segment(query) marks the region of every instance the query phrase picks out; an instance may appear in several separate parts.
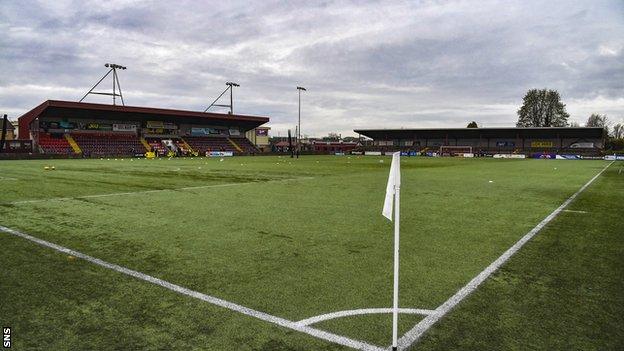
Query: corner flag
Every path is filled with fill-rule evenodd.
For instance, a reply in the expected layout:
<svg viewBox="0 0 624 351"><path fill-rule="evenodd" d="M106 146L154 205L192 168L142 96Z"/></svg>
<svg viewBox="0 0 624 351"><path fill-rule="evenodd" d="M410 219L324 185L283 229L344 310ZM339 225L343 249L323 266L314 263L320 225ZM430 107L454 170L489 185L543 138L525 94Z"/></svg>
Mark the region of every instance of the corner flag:
<svg viewBox="0 0 624 351"><path fill-rule="evenodd" d="M399 231L400 227L399 223L400 219L399 211L400 199L400 152L396 152L392 155L392 159L382 214L387 218L392 221L392 214L394 208L394 276L393 299L393 332L392 349L397 351L398 323L398 301L399 279Z"/></svg>
<svg viewBox="0 0 624 351"><path fill-rule="evenodd" d="M392 217L394 197L396 192L396 188L400 186L400 152L397 152L392 155L392 161L388 181L386 191L385 199L383 208L382 213L385 217L392 221Z"/></svg>

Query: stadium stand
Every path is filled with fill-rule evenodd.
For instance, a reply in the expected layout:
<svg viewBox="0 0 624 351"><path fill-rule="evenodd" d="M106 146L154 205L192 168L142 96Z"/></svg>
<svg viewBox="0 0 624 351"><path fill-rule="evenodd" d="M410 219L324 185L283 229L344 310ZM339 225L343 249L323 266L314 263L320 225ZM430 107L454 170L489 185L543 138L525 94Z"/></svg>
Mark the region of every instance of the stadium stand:
<svg viewBox="0 0 624 351"><path fill-rule="evenodd" d="M40 133L39 138L39 146L44 154L50 154L69 155L73 154L73 150L71 146L64 136L60 134Z"/></svg>
<svg viewBox="0 0 624 351"><path fill-rule="evenodd" d="M242 150L242 152L247 153L254 153L258 152L258 150L256 146L252 144L250 140L245 137L230 137L230 139L236 143Z"/></svg>
<svg viewBox="0 0 624 351"><path fill-rule="evenodd" d="M221 137L217 136L211 137L201 137L189 136L184 138L192 149L202 154L212 151L226 151L237 152L238 150L230 143L226 137Z"/></svg>
<svg viewBox="0 0 624 351"><path fill-rule="evenodd" d="M164 145L163 144L161 139L151 138L146 138L146 140L150 148L149 152L150 151L153 151L158 152L159 155L165 155L168 153L169 149Z"/></svg>
<svg viewBox="0 0 624 351"><path fill-rule="evenodd" d="M143 155L150 150L157 150L160 155L188 155L203 154L208 151L228 151L238 154L250 154L258 152L257 148L245 135L257 135L256 129L270 120L266 117L211 113L143 107L122 106L77 102L48 100L18 118L20 134L30 139L35 151L65 155L82 155L86 157ZM268 128L264 128L265 135Z"/></svg>
<svg viewBox="0 0 624 351"><path fill-rule="evenodd" d="M522 154L532 157L538 157L542 155L565 155L598 156L602 154L604 150L606 135L603 128L581 127L549 127L517 128L451 128L429 129L369 129L353 130L357 133L369 137L372 141L367 141L356 151L374 151L389 152L401 150L407 152L435 152L444 155L456 155L464 153L472 153L476 156L490 156L496 154Z"/></svg>
<svg viewBox="0 0 624 351"><path fill-rule="evenodd" d="M138 153L144 153L146 150L136 135L127 133L73 133L72 135L77 144L80 146L84 155L89 156L131 156Z"/></svg>

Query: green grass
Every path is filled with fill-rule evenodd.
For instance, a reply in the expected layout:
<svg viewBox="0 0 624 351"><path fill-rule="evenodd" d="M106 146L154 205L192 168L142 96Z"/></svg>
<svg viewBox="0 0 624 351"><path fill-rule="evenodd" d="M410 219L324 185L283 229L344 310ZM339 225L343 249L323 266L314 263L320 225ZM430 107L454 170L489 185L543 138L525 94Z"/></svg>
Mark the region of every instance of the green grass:
<svg viewBox="0 0 624 351"><path fill-rule="evenodd" d="M614 165L573 203L569 206L569 210L586 212L564 212L531 241L475 293L427 334L413 350L486 349L517 350L621 350L624 343L624 247L624 222L622 216L624 212L624 174Z"/></svg>
<svg viewBox="0 0 624 351"><path fill-rule="evenodd" d="M0 168L0 224L216 297L295 321L334 311L392 306L392 224L380 215L390 158L325 156L296 159L272 157L242 157L219 159L3 161ZM204 303L78 260L70 261L63 255L1 232L0 323L12 326L17 349L112 349L309 350L338 350L342 347ZM401 307L434 309L503 252L607 164L601 161L496 160L404 158L402 162ZM389 345L390 325L388 315L350 317L319 323L318 328L383 346ZM451 330L440 335L436 326L423 344L436 349L436 340L448 336L441 349L462 348L452 332L453 313L439 325ZM157 189L172 190L101 197L67 198L103 194L144 191ZM409 329L420 317L402 315L402 330ZM470 323L473 312L457 309L463 323ZM613 236L618 224L598 225ZM535 259L544 264L543 250L538 248ZM623 176L614 176L613 183L621 189ZM55 165L56 171L44 171L44 165ZM594 202L608 208L599 195ZM622 191L611 195L621 202ZM598 218L592 213L577 220ZM515 313L512 318L523 322L524 317ZM613 222L605 219L590 225Z"/></svg>

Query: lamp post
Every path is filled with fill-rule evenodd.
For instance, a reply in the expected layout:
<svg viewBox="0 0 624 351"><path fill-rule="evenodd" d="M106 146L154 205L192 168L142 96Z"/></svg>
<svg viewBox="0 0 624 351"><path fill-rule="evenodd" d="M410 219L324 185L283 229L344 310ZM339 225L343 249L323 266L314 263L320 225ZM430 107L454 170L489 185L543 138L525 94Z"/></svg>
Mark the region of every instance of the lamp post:
<svg viewBox="0 0 624 351"><path fill-rule="evenodd" d="M298 126L297 145L297 149L298 149L297 153L297 157L299 157L299 154L301 150L301 99L301 91L308 91L303 87L297 86L298 94Z"/></svg>

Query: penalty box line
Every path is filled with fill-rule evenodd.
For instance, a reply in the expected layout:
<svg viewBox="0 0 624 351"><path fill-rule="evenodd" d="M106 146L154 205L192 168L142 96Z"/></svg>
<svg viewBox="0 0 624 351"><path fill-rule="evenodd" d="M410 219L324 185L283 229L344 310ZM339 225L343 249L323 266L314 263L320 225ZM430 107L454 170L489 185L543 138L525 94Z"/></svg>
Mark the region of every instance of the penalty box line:
<svg viewBox="0 0 624 351"><path fill-rule="evenodd" d="M408 348L415 342L437 322L469 295L476 290L481 283L482 283L496 271L518 251L532 238L538 233L550 222L555 218L580 194L592 184L614 161L607 165L577 191L566 200L562 204L539 223L499 257L445 302L434 310L434 312L426 317L399 339L397 346L399 350L404 350Z"/></svg>
<svg viewBox="0 0 624 351"><path fill-rule="evenodd" d="M0 231L25 239L45 247L50 248L63 253L77 257L94 264L165 288L180 294L204 301L217 306L221 307L283 327L300 332L337 344L365 351L384 351L383 348L361 341L328 332L272 315L212 296L201 293L143 273L96 258L68 248L38 238L4 226L0 226Z"/></svg>
<svg viewBox="0 0 624 351"><path fill-rule="evenodd" d="M108 197L118 196L146 194L173 191L184 191L204 189L209 188L228 187L240 185L259 184L290 181L315 179L313 177L296 177L298 178L276 179L278 180L258 181L234 183L215 184L199 186L183 187L179 188L159 189L145 190L130 192L124 192L100 194L89 195L70 197L61 197L42 199L24 200L9 202L8 204L13 205L35 203L58 201L67 201L71 200L84 199Z"/></svg>

